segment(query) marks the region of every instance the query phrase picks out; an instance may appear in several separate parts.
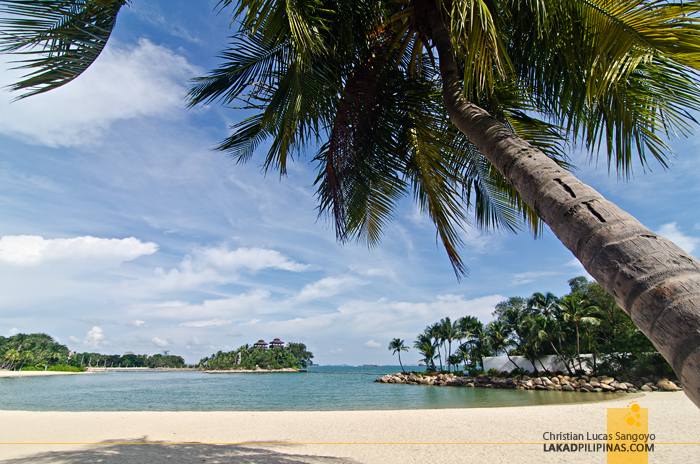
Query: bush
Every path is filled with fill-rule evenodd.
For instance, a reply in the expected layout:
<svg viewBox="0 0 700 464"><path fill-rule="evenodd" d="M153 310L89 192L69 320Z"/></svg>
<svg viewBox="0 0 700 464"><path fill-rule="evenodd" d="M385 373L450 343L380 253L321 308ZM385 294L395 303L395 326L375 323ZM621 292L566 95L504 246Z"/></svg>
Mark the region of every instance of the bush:
<svg viewBox="0 0 700 464"><path fill-rule="evenodd" d="M25 366L20 369L22 371L41 371L45 370L41 367L35 366Z"/></svg>
<svg viewBox="0 0 700 464"><path fill-rule="evenodd" d="M59 365L52 366L48 367L47 371L68 372L85 372L85 368L83 367L79 367L59 364Z"/></svg>

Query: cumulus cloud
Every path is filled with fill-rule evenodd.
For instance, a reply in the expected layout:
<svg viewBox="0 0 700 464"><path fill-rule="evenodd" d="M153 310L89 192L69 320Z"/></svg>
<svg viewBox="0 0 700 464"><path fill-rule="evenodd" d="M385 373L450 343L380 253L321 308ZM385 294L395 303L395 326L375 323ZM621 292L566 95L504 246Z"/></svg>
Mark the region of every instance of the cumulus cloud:
<svg viewBox="0 0 700 464"><path fill-rule="evenodd" d="M381 348L381 344L378 342L376 342L372 339L371 339L364 343L364 346L367 348L374 349Z"/></svg>
<svg viewBox="0 0 700 464"><path fill-rule="evenodd" d="M169 342L166 340L161 339L157 337L152 338L152 342L156 345L160 347L165 347L169 345Z"/></svg>
<svg viewBox="0 0 700 464"><path fill-rule="evenodd" d="M16 327L12 327L4 336L5 337L10 337L19 333L19 331Z"/></svg>
<svg viewBox="0 0 700 464"><path fill-rule="evenodd" d="M220 285L235 282L243 272L256 272L266 269L273 269L294 272L299 272L309 269L310 266L299 263L274 250L259 248L241 248L231 251L225 246L219 247L208 247L195 249L192 254L185 257L177 268L166 271L161 268L157 268L155 274L156 279L155 284L163 290L196 288L203 285Z"/></svg>
<svg viewBox="0 0 700 464"><path fill-rule="evenodd" d="M186 58L162 46L156 45L146 39L140 39L136 45L125 45L110 41L101 55L78 79L50 92L12 103L12 111L0 111L0 133L20 138L29 143L51 146L77 146L92 143L115 121L146 116L168 118L184 115L183 96L187 93L187 79L202 73L201 69L189 63ZM22 71L0 72L0 88L15 82L21 77ZM0 91L0 106L4 106L19 95ZM5 62L0 62L0 69L13 67L5 57Z"/></svg>
<svg viewBox="0 0 700 464"><path fill-rule="evenodd" d="M45 239L39 236L20 235L22 236L5 236L0 239L0 260L10 264L22 266L31 266L50 261L87 261L108 266L116 266L125 261L129 261L145 255L154 254L158 249L158 245L152 242L143 242L133 237L122 239L105 239L87 236L65 239Z"/></svg>
<svg viewBox="0 0 700 464"><path fill-rule="evenodd" d="M103 329L95 325L91 330L87 332L85 339L83 340L83 344L88 346L92 348L99 348L101 343L105 340L105 336L103 332Z"/></svg>
<svg viewBox="0 0 700 464"><path fill-rule="evenodd" d="M689 253L693 253L698 245L700 244L700 238L688 236L679 230L676 222L666 224L662 225L658 232L658 234L670 240Z"/></svg>
<svg viewBox="0 0 700 464"><path fill-rule="evenodd" d="M144 322L146 321L138 320L134 320L130 322L129 325L136 328L148 325Z"/></svg>

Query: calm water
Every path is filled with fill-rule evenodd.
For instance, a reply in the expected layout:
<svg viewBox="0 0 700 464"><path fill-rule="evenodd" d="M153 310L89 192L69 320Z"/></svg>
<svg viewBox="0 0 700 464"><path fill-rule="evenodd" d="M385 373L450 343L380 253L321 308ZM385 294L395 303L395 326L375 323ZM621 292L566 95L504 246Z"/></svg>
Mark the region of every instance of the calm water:
<svg viewBox="0 0 700 464"><path fill-rule="evenodd" d="M314 367L307 373L263 374L207 374L199 372L163 372L101 373L88 375L12 378L0 378L0 409L10 410L57 411L225 411L354 410L427 409L519 406L596 401L615 398L620 395L543 391L495 390L490 389L379 384L372 382L380 375L399 371L396 367Z"/></svg>

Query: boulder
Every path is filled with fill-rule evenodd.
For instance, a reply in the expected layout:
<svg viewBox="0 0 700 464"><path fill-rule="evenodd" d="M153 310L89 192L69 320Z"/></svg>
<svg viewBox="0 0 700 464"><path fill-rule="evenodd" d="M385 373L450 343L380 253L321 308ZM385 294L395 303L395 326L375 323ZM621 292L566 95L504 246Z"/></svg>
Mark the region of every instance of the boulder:
<svg viewBox="0 0 700 464"><path fill-rule="evenodd" d="M535 378L533 381L534 385L538 386L542 386L543 384L543 382L541 378Z"/></svg>
<svg viewBox="0 0 700 464"><path fill-rule="evenodd" d="M641 390L646 392L650 392L653 391L650 386L646 385L642 385L644 386L641 386Z"/></svg>
<svg viewBox="0 0 700 464"><path fill-rule="evenodd" d="M675 391L680 390L677 385L673 382L667 379L661 379L657 384L659 390L664 391Z"/></svg>
<svg viewBox="0 0 700 464"><path fill-rule="evenodd" d="M561 387L563 391L574 391L575 389L570 384L566 384Z"/></svg>
<svg viewBox="0 0 700 464"><path fill-rule="evenodd" d="M611 377L605 377L607 378L600 379L599 382L604 385L609 385L615 381L615 379Z"/></svg>
<svg viewBox="0 0 700 464"><path fill-rule="evenodd" d="M592 380L595 378L593 378L588 382L595 388L597 388L601 386L601 383L599 381L595 380Z"/></svg>

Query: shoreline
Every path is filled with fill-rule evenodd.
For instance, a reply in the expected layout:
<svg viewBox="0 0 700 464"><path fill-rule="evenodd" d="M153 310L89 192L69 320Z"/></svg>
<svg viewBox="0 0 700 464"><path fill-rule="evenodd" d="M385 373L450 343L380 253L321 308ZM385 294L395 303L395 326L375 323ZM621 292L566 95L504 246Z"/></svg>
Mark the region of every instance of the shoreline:
<svg viewBox="0 0 700 464"><path fill-rule="evenodd" d="M51 371L16 371L0 370L0 378L10 378L33 377L45 376L68 375L73 375L92 374L92 372L73 372Z"/></svg>
<svg viewBox="0 0 700 464"><path fill-rule="evenodd" d="M491 462L545 462L597 463L606 460L602 453L548 453L543 451L543 433L590 433L606 432L607 408L625 408L633 401L649 411L649 432L655 434L655 451L649 454L649 462L694 462L700 454L700 411L681 391L625 397L600 403L593 403L503 408L441 409L370 411L332 411L274 412L269 411L147 412L52 412L0 411L0 461L15 464L75 462L100 462L113 464L129 461L147 463L226 462L357 464L425 462L439 456L440 461L487 460Z"/></svg>

